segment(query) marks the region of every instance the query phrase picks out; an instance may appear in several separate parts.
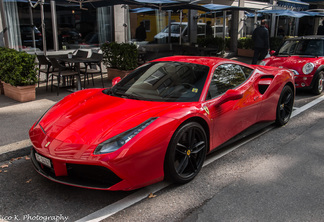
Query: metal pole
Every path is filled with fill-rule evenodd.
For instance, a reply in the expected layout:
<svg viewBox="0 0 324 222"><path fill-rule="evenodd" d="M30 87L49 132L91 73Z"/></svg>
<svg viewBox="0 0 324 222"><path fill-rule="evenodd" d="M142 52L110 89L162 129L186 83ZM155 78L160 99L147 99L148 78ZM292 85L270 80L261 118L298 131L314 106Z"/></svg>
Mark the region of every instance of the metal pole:
<svg viewBox="0 0 324 222"><path fill-rule="evenodd" d="M172 50L171 34L171 10L168 10L168 17L169 31L168 35L169 49Z"/></svg>
<svg viewBox="0 0 324 222"><path fill-rule="evenodd" d="M33 48L36 49L35 35L34 28L33 17L32 8L33 7L29 6L30 21L32 28L32 34Z"/></svg>
<svg viewBox="0 0 324 222"><path fill-rule="evenodd" d="M56 4L54 0L52 0L50 1L51 7L51 12L52 22L52 26L53 38L54 50L57 51L59 50L58 35L57 29L57 25L56 8Z"/></svg>
<svg viewBox="0 0 324 222"><path fill-rule="evenodd" d="M128 28L127 19L128 21L127 16L127 5L123 5L124 9L124 25L123 23L124 29L124 40L126 44L128 41L128 36L127 32L128 30L127 26Z"/></svg>
<svg viewBox="0 0 324 222"><path fill-rule="evenodd" d="M181 38L182 40L182 14L183 10L180 10L180 31L179 35L180 33L179 37L180 36L179 40L179 44L180 46L182 42Z"/></svg>
<svg viewBox="0 0 324 222"><path fill-rule="evenodd" d="M42 30L43 46L43 50L45 56L46 54L46 37L45 28L44 9L44 0L42 0L41 3L40 7L41 11L41 22Z"/></svg>
<svg viewBox="0 0 324 222"><path fill-rule="evenodd" d="M8 48L9 48L9 41L8 30L7 21L6 19L4 7L3 0L0 0L1 17L3 30L4 42L5 47Z"/></svg>
<svg viewBox="0 0 324 222"><path fill-rule="evenodd" d="M226 26L226 12L224 9L223 14L223 40L225 40L226 35L227 31Z"/></svg>

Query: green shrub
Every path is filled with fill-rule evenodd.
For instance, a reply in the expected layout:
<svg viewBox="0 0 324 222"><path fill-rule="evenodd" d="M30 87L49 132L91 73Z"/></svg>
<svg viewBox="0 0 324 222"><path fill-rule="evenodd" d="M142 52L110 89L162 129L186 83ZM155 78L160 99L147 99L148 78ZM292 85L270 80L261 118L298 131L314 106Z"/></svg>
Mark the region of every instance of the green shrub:
<svg viewBox="0 0 324 222"><path fill-rule="evenodd" d="M35 61L36 55L30 55L25 52L19 52L13 49L4 48L0 48L0 79L5 82L10 84L13 86L21 86L32 85L37 82L37 69L35 66Z"/></svg>
<svg viewBox="0 0 324 222"><path fill-rule="evenodd" d="M204 38L199 38L198 37L197 42L200 47L216 47L218 48L217 52L224 52L226 47L225 42L221 37L208 37Z"/></svg>
<svg viewBox="0 0 324 222"><path fill-rule="evenodd" d="M122 43L110 42L112 43L104 43L101 47L101 48L103 52L103 62L106 67L116 68L122 70L132 70L138 67L138 55L137 46L134 44Z"/></svg>
<svg viewBox="0 0 324 222"><path fill-rule="evenodd" d="M238 48L243 49L253 49L253 41L251 37L242 37L238 39Z"/></svg>
<svg viewBox="0 0 324 222"><path fill-rule="evenodd" d="M270 40L270 49L273 50L278 50L282 43L283 43L284 39L279 37L271 37Z"/></svg>

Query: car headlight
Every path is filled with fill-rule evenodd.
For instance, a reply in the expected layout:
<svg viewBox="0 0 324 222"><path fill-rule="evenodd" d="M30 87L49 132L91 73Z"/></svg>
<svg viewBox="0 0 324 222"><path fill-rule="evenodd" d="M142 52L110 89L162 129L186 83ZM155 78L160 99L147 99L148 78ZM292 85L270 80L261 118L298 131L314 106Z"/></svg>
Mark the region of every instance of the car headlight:
<svg viewBox="0 0 324 222"><path fill-rule="evenodd" d="M157 117L155 118L151 118L139 125L133 128L114 137L106 141L105 141L98 145L94 152L94 154L104 154L113 152L117 150L127 143L128 142L134 137L148 126L155 120L157 119Z"/></svg>
<svg viewBox="0 0 324 222"><path fill-rule="evenodd" d="M264 61L262 60L259 64L259 65L264 66L266 65L268 61Z"/></svg>
<svg viewBox="0 0 324 222"><path fill-rule="evenodd" d="M303 67L303 68L302 70L304 74L308 74L312 72L315 66L313 63L306 63Z"/></svg>

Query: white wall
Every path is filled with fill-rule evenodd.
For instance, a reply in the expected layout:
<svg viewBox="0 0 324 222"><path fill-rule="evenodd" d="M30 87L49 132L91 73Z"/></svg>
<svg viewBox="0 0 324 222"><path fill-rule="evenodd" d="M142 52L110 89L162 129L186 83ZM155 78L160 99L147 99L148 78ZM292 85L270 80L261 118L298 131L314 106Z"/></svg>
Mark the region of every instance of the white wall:
<svg viewBox="0 0 324 222"><path fill-rule="evenodd" d="M125 27L123 26L125 18L125 9L121 7L123 6L121 5L115 5L114 8L114 20L115 36L115 40L118 44L119 43L125 42Z"/></svg>

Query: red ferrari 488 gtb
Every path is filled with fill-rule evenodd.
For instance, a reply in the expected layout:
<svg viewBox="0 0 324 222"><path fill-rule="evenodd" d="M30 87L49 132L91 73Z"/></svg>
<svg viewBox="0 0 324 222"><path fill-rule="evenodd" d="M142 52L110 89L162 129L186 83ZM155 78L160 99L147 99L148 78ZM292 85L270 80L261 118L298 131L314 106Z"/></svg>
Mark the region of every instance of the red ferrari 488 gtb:
<svg viewBox="0 0 324 222"><path fill-rule="evenodd" d="M292 112L295 94L294 75L290 70L271 67L254 66L226 59L206 57L172 56L155 60L141 66L112 87L107 89L88 89L79 91L66 97L51 108L33 125L29 132L33 146L31 158L36 170L42 175L56 182L81 187L106 190L129 190L146 186L167 179L177 183L185 183L193 179L201 169L207 153L230 141L235 136L250 129L258 123L275 122L279 125L285 125L289 120Z"/></svg>

